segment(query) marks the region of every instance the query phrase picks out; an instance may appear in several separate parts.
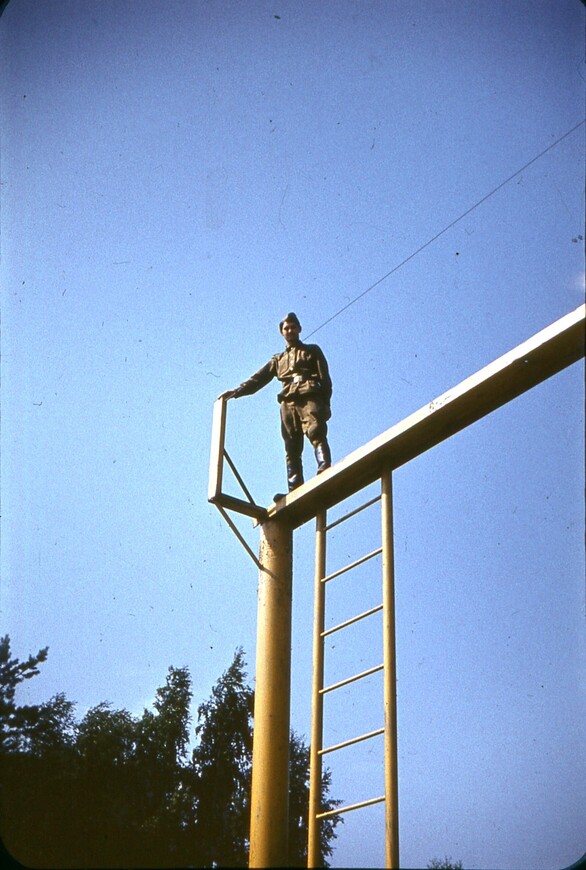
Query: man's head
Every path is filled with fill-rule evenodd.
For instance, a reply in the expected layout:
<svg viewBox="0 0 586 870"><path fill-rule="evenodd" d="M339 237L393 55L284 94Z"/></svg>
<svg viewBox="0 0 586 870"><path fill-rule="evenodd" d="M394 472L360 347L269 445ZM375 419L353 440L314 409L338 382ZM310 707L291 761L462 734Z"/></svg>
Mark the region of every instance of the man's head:
<svg viewBox="0 0 586 870"><path fill-rule="evenodd" d="M290 311L279 324L280 332L284 337L287 344L290 345L297 343L302 329L301 325L295 313Z"/></svg>

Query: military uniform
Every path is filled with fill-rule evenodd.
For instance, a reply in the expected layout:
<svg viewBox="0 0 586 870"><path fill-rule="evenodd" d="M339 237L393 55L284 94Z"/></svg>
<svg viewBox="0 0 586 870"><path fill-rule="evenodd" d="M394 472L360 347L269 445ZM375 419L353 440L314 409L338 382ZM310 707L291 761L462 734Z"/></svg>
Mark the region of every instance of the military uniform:
<svg viewBox="0 0 586 870"><path fill-rule="evenodd" d="M302 453L304 433L314 448L319 473L331 465L331 456L327 438L327 422L331 415L330 407L332 386L326 359L319 346L298 341L270 359L265 365L233 391L234 398L254 394L276 377L281 382L282 388L278 395L281 415L281 433L285 443L288 484L290 491L303 483Z"/></svg>

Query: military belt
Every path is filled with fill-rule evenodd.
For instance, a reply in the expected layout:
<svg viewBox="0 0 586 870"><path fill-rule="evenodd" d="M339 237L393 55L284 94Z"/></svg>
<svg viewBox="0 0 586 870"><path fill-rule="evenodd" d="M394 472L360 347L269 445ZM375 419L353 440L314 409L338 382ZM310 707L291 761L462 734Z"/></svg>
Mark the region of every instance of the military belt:
<svg viewBox="0 0 586 870"><path fill-rule="evenodd" d="M282 383L288 384L293 383L302 383L309 380L316 381L316 386L321 387L321 383L312 377L307 377L300 375L293 375L295 376L285 377L280 379Z"/></svg>

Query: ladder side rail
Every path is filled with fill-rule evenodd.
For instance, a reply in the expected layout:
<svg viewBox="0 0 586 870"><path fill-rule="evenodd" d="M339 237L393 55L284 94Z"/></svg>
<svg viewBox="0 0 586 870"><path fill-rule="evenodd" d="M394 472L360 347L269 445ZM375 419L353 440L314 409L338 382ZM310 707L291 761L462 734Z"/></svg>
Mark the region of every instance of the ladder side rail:
<svg viewBox="0 0 586 870"><path fill-rule="evenodd" d="M385 815L386 867L399 868L398 776L397 751L396 653L394 581L393 515L392 500L392 474L390 468L383 475L381 481L381 518L383 549L382 570L383 600L383 656L384 666L385 788L386 801Z"/></svg>
<svg viewBox="0 0 586 870"><path fill-rule="evenodd" d="M318 867L322 865L320 850L320 836L321 826L320 821L322 777L323 709L323 696L322 692L324 677L324 645L323 634L325 622L325 603L326 587L322 581L326 570L326 528L327 518L326 511L320 511L316 518L316 535L314 613L312 695L311 737L310 746L310 774L308 828L308 867Z"/></svg>

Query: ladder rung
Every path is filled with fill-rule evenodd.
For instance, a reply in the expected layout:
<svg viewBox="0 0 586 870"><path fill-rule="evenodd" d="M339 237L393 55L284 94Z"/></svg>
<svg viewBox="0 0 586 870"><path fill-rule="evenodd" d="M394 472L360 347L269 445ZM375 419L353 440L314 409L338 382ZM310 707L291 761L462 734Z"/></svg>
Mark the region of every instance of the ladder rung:
<svg viewBox="0 0 586 870"><path fill-rule="evenodd" d="M371 668L360 673L345 679L337 683L319 690L319 694L324 694L329 692L377 672L383 670L384 664Z"/></svg>
<svg viewBox="0 0 586 870"><path fill-rule="evenodd" d="M382 547L381 547L364 556L352 563L325 577L320 580L324 583L356 567L370 559L382 553Z"/></svg>
<svg viewBox="0 0 586 870"><path fill-rule="evenodd" d="M375 503L381 499L381 495L379 494L359 507L351 511L346 514L325 527L324 531L328 531L340 524L346 520L354 516L363 510Z"/></svg>
<svg viewBox="0 0 586 870"><path fill-rule="evenodd" d="M384 727L379 729L345 741L327 748L319 750L318 754L323 755L360 742L371 738L377 736L384 734Z"/></svg>
<svg viewBox="0 0 586 870"><path fill-rule="evenodd" d="M380 611L383 609L383 605L381 604L377 606L322 632L321 633L321 637L325 637L335 632L344 628Z"/></svg>
<svg viewBox="0 0 586 870"><path fill-rule="evenodd" d="M315 815L317 819L321 819L348 812L385 801L385 795L382 796L339 808Z"/></svg>

